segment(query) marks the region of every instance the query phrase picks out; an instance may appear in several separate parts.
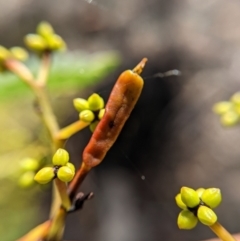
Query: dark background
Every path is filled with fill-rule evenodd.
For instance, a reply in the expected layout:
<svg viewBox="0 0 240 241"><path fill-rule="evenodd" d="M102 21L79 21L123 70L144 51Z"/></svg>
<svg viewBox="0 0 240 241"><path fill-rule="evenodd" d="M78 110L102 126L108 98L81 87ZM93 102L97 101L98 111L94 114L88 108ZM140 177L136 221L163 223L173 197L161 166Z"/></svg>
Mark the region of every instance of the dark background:
<svg viewBox="0 0 240 241"><path fill-rule="evenodd" d="M207 1L195 0L130 0L117 0L113 1L103 0L90 1L78 0L54 0L50 1L16 0L4 1L0 0L0 43L8 47L22 44L22 36L29 32L33 32L39 21L48 20L68 44L70 52L81 49L92 53L105 50L118 50L123 58L122 65L102 83L91 89L87 89L85 93L98 92L106 99L116 79L121 71L134 67L143 56L150 59L142 76L149 76L172 69L179 69L182 73L181 77L155 78L146 78L143 93L132 115L116 143L107 156L104 162L88 176L82 188L84 192L94 191L95 198L87 203L82 211L69 216L66 227L65 238L69 240L106 241L185 240L183 241L199 240L215 236L203 224L191 231L182 231L177 228L176 220L179 210L173 201L181 186L202 187L220 187L223 194L223 202L217 211L221 223L232 232L240 231L239 220L240 212L239 208L240 194L238 186L240 179L239 163L240 150L239 146L240 136L239 127L228 129L221 127L218 119L211 111L213 103L227 99L239 89L240 45L240 1L211 0ZM87 130L76 135L66 144L77 163L90 135ZM49 196L42 199L39 209L42 221L47 218ZM141 178L144 174L145 180Z"/></svg>

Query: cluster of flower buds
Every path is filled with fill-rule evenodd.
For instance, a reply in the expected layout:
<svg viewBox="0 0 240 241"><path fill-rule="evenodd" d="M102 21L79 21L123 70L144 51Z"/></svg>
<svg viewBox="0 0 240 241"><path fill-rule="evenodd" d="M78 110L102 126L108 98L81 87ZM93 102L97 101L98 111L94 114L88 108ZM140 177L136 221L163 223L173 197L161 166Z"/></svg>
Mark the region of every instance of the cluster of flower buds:
<svg viewBox="0 0 240 241"><path fill-rule="evenodd" d="M93 132L95 129L100 120L103 116L105 111L104 106L104 99L97 94L95 93L91 95L87 100L82 98L77 98L73 100L73 103L75 108L79 113L79 117L82 121L90 123L90 130Z"/></svg>
<svg viewBox="0 0 240 241"><path fill-rule="evenodd" d="M34 180L41 184L45 184L56 178L64 182L70 182L73 178L75 174L75 168L73 164L69 162L69 154L66 150L62 149L58 149L54 155L52 159L53 166L49 167L44 167L38 171L34 178Z"/></svg>
<svg viewBox="0 0 240 241"><path fill-rule="evenodd" d="M239 123L240 121L240 92L237 92L231 97L229 101L222 101L217 103L213 106L213 110L216 114L220 115L220 120L222 125L225 126L233 126Z"/></svg>
<svg viewBox="0 0 240 241"><path fill-rule="evenodd" d="M210 226L217 222L217 216L212 209L217 207L221 202L222 198L220 189L214 188L207 188L209 189L200 188L196 190L186 187L182 187L179 194L175 198L177 204L182 210L179 214L177 222L180 229L192 229L198 224L198 220L205 225Z"/></svg>
<svg viewBox="0 0 240 241"><path fill-rule="evenodd" d="M43 22L39 23L36 30L36 34L27 34L25 37L25 43L29 49L40 53L47 52L63 50L67 47L65 42L59 35L55 34L53 27L47 22Z"/></svg>

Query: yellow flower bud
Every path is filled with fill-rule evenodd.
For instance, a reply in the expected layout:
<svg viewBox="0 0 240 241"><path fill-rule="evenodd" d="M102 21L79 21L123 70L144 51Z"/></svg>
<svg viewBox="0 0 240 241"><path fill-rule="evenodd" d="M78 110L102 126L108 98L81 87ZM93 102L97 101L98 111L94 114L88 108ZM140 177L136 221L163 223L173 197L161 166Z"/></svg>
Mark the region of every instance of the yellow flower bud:
<svg viewBox="0 0 240 241"><path fill-rule="evenodd" d="M36 34L30 34L26 35L24 39L25 43L27 46L28 47L33 50L38 51L43 51L47 49L47 43L45 39L41 36Z"/></svg>
<svg viewBox="0 0 240 241"><path fill-rule="evenodd" d="M96 111L102 109L104 106L104 102L103 98L102 98L97 94L95 93L91 95L88 99L89 109L93 111Z"/></svg>
<svg viewBox="0 0 240 241"><path fill-rule="evenodd" d="M105 111L105 109L101 109L99 112L98 117L100 121L104 115Z"/></svg>
<svg viewBox="0 0 240 241"><path fill-rule="evenodd" d="M4 47L0 45L0 61L1 61L5 60L11 56L11 54L9 50Z"/></svg>
<svg viewBox="0 0 240 241"><path fill-rule="evenodd" d="M200 206L197 213L198 218L200 221L201 222L205 225L210 226L214 224L217 220L217 216L213 210L205 206Z"/></svg>
<svg viewBox="0 0 240 241"><path fill-rule="evenodd" d="M236 92L231 98L231 102L237 105L240 105L240 92Z"/></svg>
<svg viewBox="0 0 240 241"><path fill-rule="evenodd" d="M226 112L226 113L222 115L221 120L221 124L224 126L233 126L237 124L239 120L239 115L234 111L230 111Z"/></svg>
<svg viewBox="0 0 240 241"><path fill-rule="evenodd" d="M231 102L227 101L223 101L216 103L213 107L213 112L220 115L224 114L233 108L233 104Z"/></svg>
<svg viewBox="0 0 240 241"><path fill-rule="evenodd" d="M22 170L27 171L36 171L39 167L39 163L36 159L30 158L26 158L22 160L21 159L20 165Z"/></svg>
<svg viewBox="0 0 240 241"><path fill-rule="evenodd" d="M45 21L43 21L39 23L37 27L37 31L36 29L37 34L41 35L42 37L46 38L54 34L54 30L52 26L47 22Z"/></svg>
<svg viewBox="0 0 240 241"><path fill-rule="evenodd" d="M18 185L23 188L27 188L33 185L34 181L34 177L35 173L31 171L27 172L26 172L19 178L18 183Z"/></svg>
<svg viewBox="0 0 240 241"><path fill-rule="evenodd" d="M51 35L46 39L48 47L51 50L61 50L66 49L66 43L64 41L59 35L54 34L52 35Z"/></svg>
<svg viewBox="0 0 240 241"><path fill-rule="evenodd" d="M204 203L211 208L215 208L221 203L222 199L221 193L220 189L216 188L210 188L206 189L203 193L201 198Z"/></svg>
<svg viewBox="0 0 240 241"><path fill-rule="evenodd" d="M178 218L177 222L179 229L185 229L189 230L194 228L197 225L198 221L197 217L191 212L187 210L184 210L180 212Z"/></svg>
<svg viewBox="0 0 240 241"><path fill-rule="evenodd" d="M200 199L202 195L205 190L204 188L198 188L196 191L199 197Z"/></svg>
<svg viewBox="0 0 240 241"><path fill-rule="evenodd" d="M55 153L52 159L52 163L55 165L59 166L63 166L67 164L69 160L69 154L66 150L59 148Z"/></svg>
<svg viewBox="0 0 240 241"><path fill-rule="evenodd" d="M90 109L89 108L89 106L88 101L82 98L76 98L73 100L73 104L76 110L80 112L84 110Z"/></svg>
<svg viewBox="0 0 240 241"><path fill-rule="evenodd" d="M194 189L186 187L182 187L181 190L181 198L184 204L185 202L186 206L191 208L195 207L200 204L200 199L197 193Z"/></svg>
<svg viewBox="0 0 240 241"><path fill-rule="evenodd" d="M237 113L239 116L240 114L240 104L235 104L233 108L233 111Z"/></svg>
<svg viewBox="0 0 240 241"><path fill-rule="evenodd" d="M93 121L95 122L91 123L89 127L91 132L95 132L94 131L97 126L99 122L100 121Z"/></svg>
<svg viewBox="0 0 240 241"><path fill-rule="evenodd" d="M13 47L11 48L10 49L11 54L12 52L13 57L17 59L18 60L23 61L27 59L28 57L28 52L24 49L20 47Z"/></svg>
<svg viewBox="0 0 240 241"><path fill-rule="evenodd" d="M37 172L37 173L34 178L34 180L41 184L45 184L49 182L53 179L55 175L54 172L54 168L52 167L45 167L43 168Z"/></svg>
<svg viewBox="0 0 240 241"><path fill-rule="evenodd" d="M74 173L71 168L66 166L61 166L63 167L60 167L57 173L57 177L62 181L65 182L69 182L73 179L74 175Z"/></svg>
<svg viewBox="0 0 240 241"><path fill-rule="evenodd" d="M176 195L175 198L176 203L178 206L179 207L182 209L187 209L187 206L183 203L181 198L181 194L180 193Z"/></svg>
<svg viewBox="0 0 240 241"><path fill-rule="evenodd" d="M70 168L75 175L75 166L71 163L69 162L65 165Z"/></svg>
<svg viewBox="0 0 240 241"><path fill-rule="evenodd" d="M92 122L95 118L95 117L94 113L90 110L84 110L80 112L79 116L80 120L81 120L85 122Z"/></svg>

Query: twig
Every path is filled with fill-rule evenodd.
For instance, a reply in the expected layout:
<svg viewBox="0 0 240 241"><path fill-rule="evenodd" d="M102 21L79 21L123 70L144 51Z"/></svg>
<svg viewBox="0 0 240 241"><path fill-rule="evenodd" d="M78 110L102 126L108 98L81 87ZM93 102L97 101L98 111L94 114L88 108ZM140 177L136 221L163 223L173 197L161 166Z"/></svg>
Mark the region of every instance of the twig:
<svg viewBox="0 0 240 241"><path fill-rule="evenodd" d="M217 222L211 226L209 226L214 233L223 241L236 241L236 240L222 225L218 222Z"/></svg>

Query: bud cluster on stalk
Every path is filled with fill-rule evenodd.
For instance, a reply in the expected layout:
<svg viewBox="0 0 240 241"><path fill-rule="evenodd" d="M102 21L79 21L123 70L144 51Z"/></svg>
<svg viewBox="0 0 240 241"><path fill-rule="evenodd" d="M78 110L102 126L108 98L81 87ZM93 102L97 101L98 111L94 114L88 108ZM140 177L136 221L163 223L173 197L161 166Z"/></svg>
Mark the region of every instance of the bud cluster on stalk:
<svg viewBox="0 0 240 241"><path fill-rule="evenodd" d="M62 181L65 182L70 182L73 178L75 174L75 168L73 164L69 162L69 153L65 150L61 148L57 150L52 159L53 166L49 167L44 167L38 171L34 178L34 180L41 184L45 184L51 181L55 178L57 178Z"/></svg>
<svg viewBox="0 0 240 241"><path fill-rule="evenodd" d="M87 122L90 123L90 130L93 132L95 129L97 125L102 118L104 114L105 111L104 106L104 99L97 94L95 93L91 95L87 100L82 98L76 98L73 100L73 104L75 108L79 113L79 117L81 121Z"/></svg>
<svg viewBox="0 0 240 241"><path fill-rule="evenodd" d="M182 187L179 194L176 195L175 199L177 204L182 210L179 214L177 222L180 229L192 229L198 224L198 220L205 225L210 226L217 222L217 216L212 209L216 208L221 202L222 198L220 189L216 188L207 188L209 189L200 188L196 190L186 187Z"/></svg>
<svg viewBox="0 0 240 241"><path fill-rule="evenodd" d="M220 121L223 126L234 126L240 122L240 92L236 92L230 99L229 101L225 101L217 102L213 107L213 111L220 116Z"/></svg>

